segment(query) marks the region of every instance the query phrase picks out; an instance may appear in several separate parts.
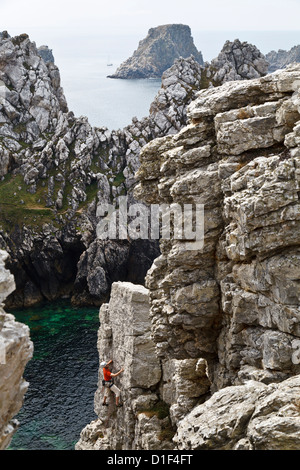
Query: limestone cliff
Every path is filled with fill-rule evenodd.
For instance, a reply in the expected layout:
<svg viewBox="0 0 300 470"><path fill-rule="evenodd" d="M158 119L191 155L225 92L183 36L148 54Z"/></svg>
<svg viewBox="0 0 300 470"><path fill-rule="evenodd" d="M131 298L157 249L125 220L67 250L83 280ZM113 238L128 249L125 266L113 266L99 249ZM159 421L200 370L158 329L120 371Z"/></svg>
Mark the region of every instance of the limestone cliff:
<svg viewBox="0 0 300 470"><path fill-rule="evenodd" d="M23 399L28 387L28 383L23 378L23 373L27 362L31 359L33 351L33 345L30 339L28 327L20 323L16 322L14 316L3 311L3 303L5 299L15 288L14 278L5 267L5 262L7 258L8 254L0 249L0 353L0 450L4 450L9 444L13 436L19 425L18 421L14 418L19 411L23 403Z"/></svg>
<svg viewBox="0 0 300 470"><path fill-rule="evenodd" d="M267 74L269 65L268 60L258 49L257 47L246 42L242 42L237 39L232 42L227 40L217 58L213 59L209 67L211 71L213 81L220 84L228 81L258 78Z"/></svg>
<svg viewBox="0 0 300 470"><path fill-rule="evenodd" d="M110 304L102 307L99 346L101 360L117 351L115 368L127 362L126 371L120 381L125 406L104 419L99 388L95 396L95 409L100 418L83 430L78 448L113 449L158 449L162 448L189 449L296 449L299 445L299 382L300 370L299 347L299 248L300 66L295 65L261 78L226 83L218 87L200 91L188 109L189 124L178 133L153 140L142 149L135 197L149 204L204 204L204 244L201 248L194 242L173 236L168 240L160 240L161 254L148 272L146 282L147 292L140 293L134 301L128 294L128 286L119 285L112 292ZM145 374L148 367L139 348L124 346L125 337L136 338L132 332L139 317L129 313L132 320L126 329L127 315L139 300L143 305L134 311L143 311L143 326L140 334L151 330L151 358L149 365L154 383L137 388L139 400L143 403L146 395L152 402L135 409L132 393L134 374L131 364L143 362ZM166 414L159 420L156 403L166 404ZM146 306L149 310L150 327L146 326ZM111 321L116 310L119 322ZM168 433L168 439L164 439L163 426Z"/></svg>
<svg viewBox="0 0 300 470"><path fill-rule="evenodd" d="M172 440L175 430L170 417L170 405L175 401L180 401L181 407L175 414L181 417L188 408L199 402L198 397L209 389L209 382L205 374L205 361L191 359L180 361L173 360L165 362L158 358L155 351L155 345L151 337L151 326L149 314L149 292L145 287L119 282L113 284L109 304L104 304L100 310L100 325L98 340L99 360L113 359L113 369L118 370L122 365L126 371L115 382L121 390L122 408L116 408L113 393L109 399L109 408L103 407L102 370L99 370L98 388L95 395L95 412L99 417L84 429L76 446L76 450L144 449L142 450L170 449L174 447Z"/></svg>
<svg viewBox="0 0 300 470"><path fill-rule="evenodd" d="M172 240L161 243L162 254L148 274L147 284L150 289L152 330L158 353L166 357L205 357L211 365L211 380L215 387L219 388L245 377L252 378L262 374L265 380L282 379L299 371L291 362L291 341L297 333L298 297L297 271L299 252L298 212L299 102L299 65L261 78L242 82L229 82L217 88L201 91L189 107L190 124L176 135L156 140L145 146L141 154L141 167L138 173L139 184L135 195L148 203L196 203L205 205L205 231L203 250L186 250L184 241ZM286 344L286 354L268 346L276 344L276 337L281 345Z"/></svg>
<svg viewBox="0 0 300 470"><path fill-rule="evenodd" d="M109 78L131 79L150 78L161 78L163 72L173 65L174 61L180 57L187 58L192 55L201 65L203 62L202 54L195 47L189 26L180 24L169 24L150 29L146 38L140 41L138 48L129 59L122 63L115 73L109 76Z"/></svg>

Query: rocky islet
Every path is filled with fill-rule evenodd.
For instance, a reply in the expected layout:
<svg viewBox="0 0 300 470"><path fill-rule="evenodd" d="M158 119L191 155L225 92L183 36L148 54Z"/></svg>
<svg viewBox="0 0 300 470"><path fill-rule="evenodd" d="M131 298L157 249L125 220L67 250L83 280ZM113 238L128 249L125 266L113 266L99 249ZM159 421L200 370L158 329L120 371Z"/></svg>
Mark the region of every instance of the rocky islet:
<svg viewBox="0 0 300 470"><path fill-rule="evenodd" d="M203 64L203 60L202 53L198 51L194 44L191 34L191 30L189 26L181 24L172 24L168 25L163 25L150 29L147 36L139 44L137 49L132 56L122 63L115 73L108 78L124 79L160 78L165 71L172 66L175 60L181 57L187 58L193 55L198 63Z"/></svg>

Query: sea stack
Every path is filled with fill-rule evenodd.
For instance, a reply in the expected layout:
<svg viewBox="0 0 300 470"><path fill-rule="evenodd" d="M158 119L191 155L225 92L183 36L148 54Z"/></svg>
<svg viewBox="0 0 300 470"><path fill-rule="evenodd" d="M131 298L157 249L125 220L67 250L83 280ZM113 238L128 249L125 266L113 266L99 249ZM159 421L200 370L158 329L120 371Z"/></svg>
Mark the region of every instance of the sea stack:
<svg viewBox="0 0 300 470"><path fill-rule="evenodd" d="M186 58L192 55L202 66L203 60L202 53L198 51L191 35L191 30L189 26L181 24L171 24L167 25L163 25L150 29L146 38L140 41L138 48L129 59L122 63L115 73L108 78L132 79L151 78L161 78L163 72L173 65L175 60L181 57Z"/></svg>

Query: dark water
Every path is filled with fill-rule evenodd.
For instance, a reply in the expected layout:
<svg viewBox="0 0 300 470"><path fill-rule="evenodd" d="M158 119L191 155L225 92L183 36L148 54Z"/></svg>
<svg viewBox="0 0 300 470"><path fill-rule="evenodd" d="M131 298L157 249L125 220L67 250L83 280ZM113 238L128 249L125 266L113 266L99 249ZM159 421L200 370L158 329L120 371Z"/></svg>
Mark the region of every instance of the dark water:
<svg viewBox="0 0 300 470"><path fill-rule="evenodd" d="M30 327L32 340L34 344L34 357L27 365L23 376L30 384L23 407L17 417L21 424L10 445L9 450L72 450L79 439L81 430L90 422L96 418L94 411L94 396L97 386L98 364L97 341L97 331L99 327L99 308L74 308L67 302L61 301L29 309L13 312L17 320L26 324Z"/></svg>

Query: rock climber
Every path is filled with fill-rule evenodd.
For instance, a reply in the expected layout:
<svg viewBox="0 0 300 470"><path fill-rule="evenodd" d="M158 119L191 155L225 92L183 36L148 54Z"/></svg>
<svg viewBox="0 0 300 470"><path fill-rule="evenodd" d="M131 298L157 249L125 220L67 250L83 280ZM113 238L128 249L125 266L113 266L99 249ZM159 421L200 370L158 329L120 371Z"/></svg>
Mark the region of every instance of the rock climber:
<svg viewBox="0 0 300 470"><path fill-rule="evenodd" d="M106 400L111 390L115 394L116 400L116 406L121 408L122 404L120 402L120 392L119 388L115 385L113 379L121 374L124 370L122 367L118 372L113 374L108 367L112 364L113 360L111 360L107 362L105 361L101 362L100 366L103 368L103 375L104 379L103 381L104 393L104 397L102 405L105 406L109 406L106 402Z"/></svg>

